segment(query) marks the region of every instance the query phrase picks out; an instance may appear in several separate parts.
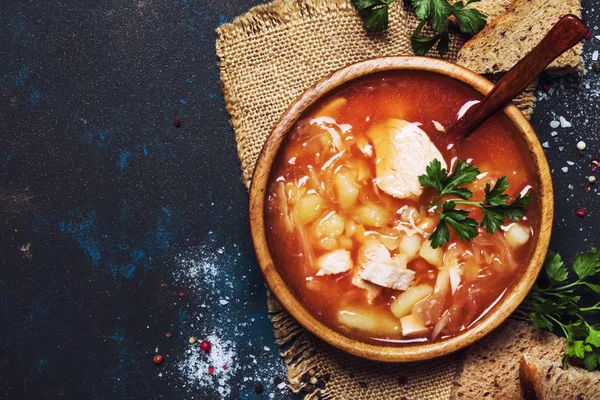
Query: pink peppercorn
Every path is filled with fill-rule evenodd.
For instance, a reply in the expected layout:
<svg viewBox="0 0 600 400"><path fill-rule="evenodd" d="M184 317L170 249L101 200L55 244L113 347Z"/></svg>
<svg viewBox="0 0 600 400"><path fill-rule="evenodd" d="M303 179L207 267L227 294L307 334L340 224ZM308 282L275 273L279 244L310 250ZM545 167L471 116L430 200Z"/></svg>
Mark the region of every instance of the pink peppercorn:
<svg viewBox="0 0 600 400"><path fill-rule="evenodd" d="M576 211L577 216L582 217L584 217L586 214L586 210L583 208L581 208Z"/></svg>

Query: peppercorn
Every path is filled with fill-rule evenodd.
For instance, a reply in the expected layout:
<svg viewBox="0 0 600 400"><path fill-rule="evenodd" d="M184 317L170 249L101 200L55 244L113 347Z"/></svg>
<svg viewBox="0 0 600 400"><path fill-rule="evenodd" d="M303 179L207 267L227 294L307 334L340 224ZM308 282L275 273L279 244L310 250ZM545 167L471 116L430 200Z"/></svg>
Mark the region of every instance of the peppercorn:
<svg viewBox="0 0 600 400"><path fill-rule="evenodd" d="M188 341L189 341L190 344L192 344L196 343L196 338L193 336L191 336Z"/></svg>
<svg viewBox="0 0 600 400"><path fill-rule="evenodd" d="M211 348L211 344L207 340L203 340L200 344L200 349L205 352L208 353L210 352Z"/></svg>
<svg viewBox="0 0 600 400"><path fill-rule="evenodd" d="M175 127L180 127L181 123L181 120L179 118L175 118L173 123Z"/></svg>
<svg viewBox="0 0 600 400"><path fill-rule="evenodd" d="M583 208L581 208L576 211L576 215L580 217L584 217L586 214L586 210Z"/></svg>
<svg viewBox="0 0 600 400"><path fill-rule="evenodd" d="M264 386L260 383L255 383L254 385L254 389L257 394L259 394L263 393L264 389Z"/></svg>
<svg viewBox="0 0 600 400"><path fill-rule="evenodd" d="M155 355L153 358L153 362L155 365L159 365L162 364L163 360L164 360L162 355Z"/></svg>
<svg viewBox="0 0 600 400"><path fill-rule="evenodd" d="M592 68L594 72L600 72L600 62L595 62L592 64Z"/></svg>

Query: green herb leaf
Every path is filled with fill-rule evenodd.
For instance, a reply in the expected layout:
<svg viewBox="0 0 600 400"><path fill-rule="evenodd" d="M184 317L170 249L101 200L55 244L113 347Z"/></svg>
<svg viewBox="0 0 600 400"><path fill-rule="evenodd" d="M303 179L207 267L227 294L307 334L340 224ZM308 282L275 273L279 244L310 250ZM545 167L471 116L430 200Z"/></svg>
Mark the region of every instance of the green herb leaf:
<svg viewBox="0 0 600 400"><path fill-rule="evenodd" d="M592 346L600 348L600 329L599 327L595 327L593 326L587 325L588 329L588 335L585 340L585 343L592 345Z"/></svg>
<svg viewBox="0 0 600 400"><path fill-rule="evenodd" d="M450 233L448 228L445 222L441 218L439 222L433 233L430 237L431 243L432 248L438 248L449 241L450 237Z"/></svg>
<svg viewBox="0 0 600 400"><path fill-rule="evenodd" d="M482 220L480 226L485 227L488 233L493 234L497 229L501 229L501 225L504 223L504 219L505 215L501 209L495 208L490 208L482 207L481 209L483 212L484 216Z"/></svg>
<svg viewBox="0 0 600 400"><path fill-rule="evenodd" d="M436 189L441 192L444 188L444 183L448 177L446 170L442 168L441 163L438 159L434 159L426 168L426 174L418 176L421 186L426 187L432 187Z"/></svg>
<svg viewBox="0 0 600 400"><path fill-rule="evenodd" d="M414 10L416 17L420 20L427 20L431 14L432 4L431 0L411 0L411 5Z"/></svg>
<svg viewBox="0 0 600 400"><path fill-rule="evenodd" d="M600 253L593 247L590 252L582 254L577 254L574 261L573 268L580 280L582 280L590 276L600 273Z"/></svg>
<svg viewBox="0 0 600 400"><path fill-rule="evenodd" d="M462 240L470 240L478 235L477 227L477 223L473 218L468 218L469 212L464 210L455 209L455 204L452 200L448 202L444 203L442 212L444 221L453 229Z"/></svg>
<svg viewBox="0 0 600 400"><path fill-rule="evenodd" d="M457 162L457 163L452 174L448 178L446 185L451 188L454 188L460 185L472 183L480 173L480 170L472 164L467 164L466 161L461 160Z"/></svg>
<svg viewBox="0 0 600 400"><path fill-rule="evenodd" d="M352 0L352 4L357 10L363 22L364 29L369 32L380 32L386 30L388 27L388 10L389 4L393 3L396 0L390 0L386 1L380 0Z"/></svg>
<svg viewBox="0 0 600 400"><path fill-rule="evenodd" d="M449 48L449 43L450 39L448 33L443 33L439 35L440 39L437 47L438 53L442 56L446 54Z"/></svg>
<svg viewBox="0 0 600 400"><path fill-rule="evenodd" d="M558 327L562 330L566 337L565 355L563 359L563 365L566 369L571 358L581 358L586 369L592 370L600 366L600 325L592 325L586 320L585 315L592 313L600 314L600 302L592 306L580 306L581 297L575 291L582 288L600 294L600 284L590 282L586 279L594 277L600 268L600 254L594 247L588 253L578 254L574 261L573 268L579 278L575 281L567 284L568 270L561 258L557 253L549 252L544 265L545 274L551 284L547 287L543 287L544 281L539 281L535 284L526 301L533 310L530 315L534 327L546 329L551 331Z"/></svg>
<svg viewBox="0 0 600 400"><path fill-rule="evenodd" d="M447 0L423 0L426 1L431 1L431 11L429 21L433 29L438 33L447 33L448 29L449 22L448 18L452 15L453 7L449 4Z"/></svg>
<svg viewBox="0 0 600 400"><path fill-rule="evenodd" d="M508 180L506 176L501 176L496 182L493 188L487 182L484 190L485 194L485 198L484 203L494 206L506 205L508 200L508 195L503 193L509 188Z"/></svg>
<svg viewBox="0 0 600 400"><path fill-rule="evenodd" d="M568 271L566 266L562 260L561 256L557 253L550 251L547 256L543 268L548 278L553 285L557 283L566 281L568 277Z"/></svg>
<svg viewBox="0 0 600 400"><path fill-rule="evenodd" d="M589 371L592 371L597 368L599 362L598 357L595 353L596 352L586 352L584 356L584 364L585 368Z"/></svg>
<svg viewBox="0 0 600 400"><path fill-rule="evenodd" d="M486 24L486 16L476 9L472 8L468 9L464 9L463 7L457 7L456 4L453 8L452 13L456 19L459 25L461 32L468 35L473 35L479 32Z"/></svg>
<svg viewBox="0 0 600 400"><path fill-rule="evenodd" d="M441 36L437 35L432 37L412 36L411 39L411 44L414 52L418 55L426 55L437 42Z"/></svg>

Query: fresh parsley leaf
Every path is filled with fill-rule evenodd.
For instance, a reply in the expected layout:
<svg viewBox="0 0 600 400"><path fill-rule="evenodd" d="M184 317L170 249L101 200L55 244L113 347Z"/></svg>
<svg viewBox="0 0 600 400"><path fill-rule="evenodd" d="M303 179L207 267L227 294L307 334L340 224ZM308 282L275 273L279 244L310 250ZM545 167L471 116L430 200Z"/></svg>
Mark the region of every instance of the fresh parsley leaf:
<svg viewBox="0 0 600 400"><path fill-rule="evenodd" d="M538 312L532 312L530 315L534 327L540 329L546 329L550 331L552 331L554 327L552 322L542 313Z"/></svg>
<svg viewBox="0 0 600 400"><path fill-rule="evenodd" d="M460 1L456 4L461 4L460 8L455 4L452 10L452 14L456 19L459 25L461 32L468 35L473 35L479 32L486 24L486 16L476 9L472 8L468 9L464 9Z"/></svg>
<svg viewBox="0 0 600 400"><path fill-rule="evenodd" d="M600 285L588 282L581 282L580 285L586 289L587 289L592 292L598 294L600 294Z"/></svg>
<svg viewBox="0 0 600 400"><path fill-rule="evenodd" d="M504 223L504 219L505 215L501 210L497 208L493 208L481 207L484 216L480 224L483 227L485 227L488 233L493 234L497 229L501 229L501 225Z"/></svg>
<svg viewBox="0 0 600 400"><path fill-rule="evenodd" d="M595 352L586 352L584 356L584 364L585 368L589 371L592 371L597 368L599 362L598 357Z"/></svg>
<svg viewBox="0 0 600 400"><path fill-rule="evenodd" d="M460 185L472 183L480 173L480 170L472 164L467 164L466 161L461 160L457 162L457 163L452 174L448 177L448 181L446 185L451 188L454 188Z"/></svg>
<svg viewBox="0 0 600 400"><path fill-rule="evenodd" d="M600 331L600 327L587 325L588 329L588 334L585 340L585 343L592 345L592 346L600 348Z"/></svg>
<svg viewBox="0 0 600 400"><path fill-rule="evenodd" d="M486 183L484 190L485 196L484 204L488 204L494 206L506 205L508 200L508 195L503 193L509 188L508 180L506 176L501 176L495 183L494 187L492 189L490 184Z"/></svg>
<svg viewBox="0 0 600 400"><path fill-rule="evenodd" d="M586 369L591 370L598 368L600 364L600 325L591 325L586 319L586 315L592 313L600 314L600 301L592 306L584 306L580 305L581 297L576 294L576 290L581 289L591 290L596 293L600 293L600 284L592 283L588 279L596 274L600 268L600 253L593 247L588 253L578 254L574 261L573 268L579 278L573 282L568 283L568 271L561 257L557 254L550 251L544 264L545 274L549 281L549 286L543 287L545 282L540 280L535 284L526 301L533 310L530 314L533 326L552 331L557 328L561 329L566 338L565 354L563 358L563 365L566 369L571 358L581 358Z"/></svg>
<svg viewBox="0 0 600 400"><path fill-rule="evenodd" d="M568 277L568 271L566 266L562 260L561 256L557 253L550 251L547 256L544 264L543 269L552 285L562 282L566 281Z"/></svg>
<svg viewBox="0 0 600 400"><path fill-rule="evenodd" d="M447 53L447 52L449 48L449 43L450 39L448 33L443 33L439 35L440 37L437 48L439 54L442 56Z"/></svg>
<svg viewBox="0 0 600 400"><path fill-rule="evenodd" d="M432 0L411 0L411 5L414 10L416 17L420 20L427 20L431 14L432 4Z"/></svg>
<svg viewBox="0 0 600 400"><path fill-rule="evenodd" d="M418 176L421 186L426 187L432 187L436 189L441 192L444 188L444 183L448 178L447 174L446 169L442 169L441 163L438 159L434 159L426 168L426 174Z"/></svg>
<svg viewBox="0 0 600 400"><path fill-rule="evenodd" d="M478 0L467 0L465 4L460 0L451 5L448 0L410 0L416 16L422 23L416 28L411 37L411 44L415 53L419 55L426 55L436 43L439 54L443 56L448 51L450 38L448 33L449 25L449 17L453 15L457 21L459 30L464 34L472 35L480 31L486 23L486 17L475 9L464 9L468 5ZM380 32L388 29L388 7L397 0L351 0L363 22L364 29L369 32ZM435 33L432 37L420 36L421 30L428 21Z"/></svg>
<svg viewBox="0 0 600 400"><path fill-rule="evenodd" d="M396 0L390 0L386 1L382 0L352 0L352 4L357 10L363 22L364 29L369 32L380 32L386 30L388 27L388 10L389 4L393 3Z"/></svg>
<svg viewBox="0 0 600 400"><path fill-rule="evenodd" d="M431 12L429 17L429 21L431 25L435 32L440 33L447 33L448 29L449 22L448 18L452 15L453 7L449 4L447 0L423 0L426 1L431 1Z"/></svg>
<svg viewBox="0 0 600 400"><path fill-rule="evenodd" d="M600 273L600 253L593 247L590 252L582 254L577 254L574 261L573 268L580 280L586 279L584 278Z"/></svg>
<svg viewBox="0 0 600 400"><path fill-rule="evenodd" d="M432 248L438 248L449 241L450 237L450 233L446 223L441 219L433 233L430 237L431 243Z"/></svg>
<svg viewBox="0 0 600 400"><path fill-rule="evenodd" d="M476 236L477 236L477 223L473 218L468 218L469 212L465 210L455 209L455 202L450 201L445 203L444 202L441 218L451 227L452 227L459 237L463 240L470 240Z"/></svg>

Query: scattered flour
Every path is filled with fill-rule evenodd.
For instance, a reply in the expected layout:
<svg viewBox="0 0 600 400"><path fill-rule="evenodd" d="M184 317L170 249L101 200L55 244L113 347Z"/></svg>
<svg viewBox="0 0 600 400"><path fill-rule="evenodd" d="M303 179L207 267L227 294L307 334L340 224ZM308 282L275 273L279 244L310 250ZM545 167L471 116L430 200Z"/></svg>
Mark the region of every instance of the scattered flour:
<svg viewBox="0 0 600 400"><path fill-rule="evenodd" d="M187 351L184 359L178 363L178 368L182 375L188 379L189 384L205 387L212 388L218 392L222 399L227 399L231 393L231 387L228 381L235 375L235 371L237 367L234 360L238 359L235 343L229 340L223 340L215 332L206 338L211 344L211 349L209 354L204 353L198 346L192 346ZM212 368L212 374L208 371Z"/></svg>

